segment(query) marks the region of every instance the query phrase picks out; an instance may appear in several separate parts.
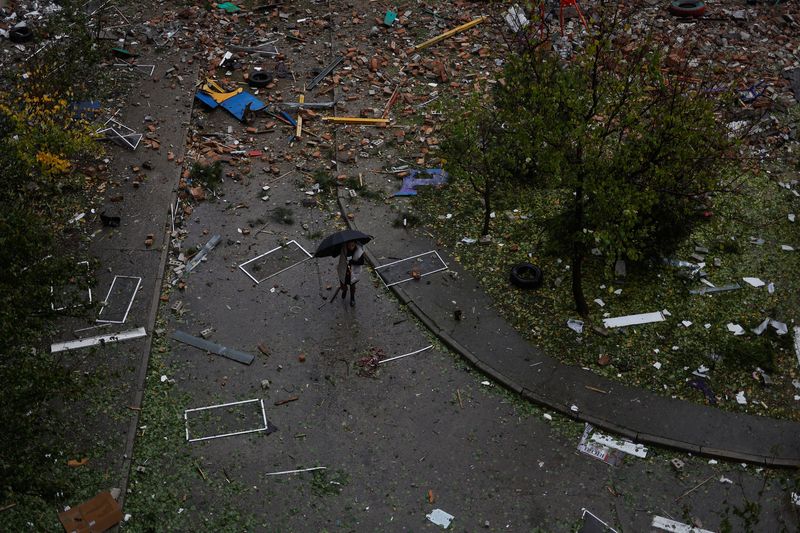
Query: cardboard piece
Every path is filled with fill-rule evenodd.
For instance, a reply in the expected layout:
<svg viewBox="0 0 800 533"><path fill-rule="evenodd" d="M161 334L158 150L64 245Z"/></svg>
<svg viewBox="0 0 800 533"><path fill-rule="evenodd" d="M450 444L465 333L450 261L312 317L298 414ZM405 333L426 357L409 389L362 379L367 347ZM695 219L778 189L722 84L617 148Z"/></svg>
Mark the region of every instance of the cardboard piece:
<svg viewBox="0 0 800 533"><path fill-rule="evenodd" d="M117 501L115 501L110 492L103 492L76 507L63 512L58 515L60 521L67 533L101 533L111 528L121 521L123 517L121 509Z"/></svg>

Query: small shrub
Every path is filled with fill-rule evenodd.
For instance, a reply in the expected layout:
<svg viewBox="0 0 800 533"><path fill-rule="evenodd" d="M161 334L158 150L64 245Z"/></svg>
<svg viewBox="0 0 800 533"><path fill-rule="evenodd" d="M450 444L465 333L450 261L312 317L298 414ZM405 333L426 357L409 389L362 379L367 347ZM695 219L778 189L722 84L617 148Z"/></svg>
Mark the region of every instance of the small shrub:
<svg viewBox="0 0 800 533"><path fill-rule="evenodd" d="M199 162L195 162L190 169L190 178L195 185L201 184L210 189L214 189L220 184L222 175L222 168L220 160L210 164L206 164Z"/></svg>
<svg viewBox="0 0 800 533"><path fill-rule="evenodd" d="M288 225L294 225L293 211L286 207L276 207L273 211L270 217L272 221Z"/></svg>
<svg viewBox="0 0 800 533"><path fill-rule="evenodd" d="M759 367L768 373L775 372L775 353L777 349L772 340L768 336L753 338L732 338L720 349L725 363L746 370L752 370Z"/></svg>

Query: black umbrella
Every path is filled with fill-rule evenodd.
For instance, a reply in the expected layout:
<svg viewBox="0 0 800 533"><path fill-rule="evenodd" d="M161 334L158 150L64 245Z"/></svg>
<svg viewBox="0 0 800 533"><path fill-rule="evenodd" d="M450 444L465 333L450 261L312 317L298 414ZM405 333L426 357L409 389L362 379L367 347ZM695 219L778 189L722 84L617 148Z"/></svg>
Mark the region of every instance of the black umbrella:
<svg viewBox="0 0 800 533"><path fill-rule="evenodd" d="M341 247L347 242L355 240L363 245L367 244L372 238L371 236L356 230L344 230L332 234L327 237L320 243L314 256L318 258L323 257L335 257L339 255L341 251Z"/></svg>

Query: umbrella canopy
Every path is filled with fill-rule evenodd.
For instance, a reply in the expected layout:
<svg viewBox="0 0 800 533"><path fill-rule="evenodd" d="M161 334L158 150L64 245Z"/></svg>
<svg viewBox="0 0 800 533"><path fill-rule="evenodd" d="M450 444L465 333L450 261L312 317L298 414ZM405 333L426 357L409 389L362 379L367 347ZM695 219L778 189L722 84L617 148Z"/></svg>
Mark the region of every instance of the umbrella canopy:
<svg viewBox="0 0 800 533"><path fill-rule="evenodd" d="M344 230L332 234L325 238L319 245L313 257L335 257L339 255L342 247L346 242L355 240L363 245L368 243L373 237L356 230Z"/></svg>

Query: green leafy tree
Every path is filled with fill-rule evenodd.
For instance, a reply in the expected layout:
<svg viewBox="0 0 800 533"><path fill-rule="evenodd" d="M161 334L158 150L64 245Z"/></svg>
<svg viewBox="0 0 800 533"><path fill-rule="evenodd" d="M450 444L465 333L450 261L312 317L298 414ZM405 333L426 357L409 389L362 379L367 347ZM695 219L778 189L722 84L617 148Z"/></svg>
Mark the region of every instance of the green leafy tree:
<svg viewBox="0 0 800 533"><path fill-rule="evenodd" d="M494 208L495 196L499 189L510 182L517 173L524 171L525 165L523 143L524 139L520 137L506 125L493 105L478 95L465 102L460 102L457 110L454 106L448 114L453 117L448 123L446 139L442 142L442 154L446 161L445 167L452 179L466 181L480 199L483 210L481 235L486 236L490 233L491 214Z"/></svg>
<svg viewBox="0 0 800 533"><path fill-rule="evenodd" d="M696 220L698 200L725 187L725 174L730 167L735 144L715 115L720 100L682 81L686 77L664 74L661 50L650 41L627 43L614 39L621 25L616 16L603 16L602 11L585 46L566 61L548 50L533 47L511 58L493 100L500 116L517 138L524 138L531 164L517 175L529 186L543 187L563 193L560 214L548 224L551 242L571 258L572 291L578 312L585 317L589 312L582 285L584 260L595 247L607 256L638 260L651 253L666 251L688 236Z"/></svg>

